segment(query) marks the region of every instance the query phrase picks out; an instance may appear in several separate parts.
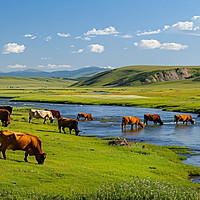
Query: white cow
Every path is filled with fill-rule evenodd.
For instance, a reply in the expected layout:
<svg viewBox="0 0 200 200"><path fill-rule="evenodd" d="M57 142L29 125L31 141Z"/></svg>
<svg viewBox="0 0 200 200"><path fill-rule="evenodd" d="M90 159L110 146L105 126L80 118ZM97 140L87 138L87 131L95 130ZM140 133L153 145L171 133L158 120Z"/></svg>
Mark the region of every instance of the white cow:
<svg viewBox="0 0 200 200"><path fill-rule="evenodd" d="M46 120L50 120L51 123L53 123L54 119L51 111L41 110L31 109L29 112L29 123L31 123L33 118L39 119L40 118L44 119L43 125L44 123L45 125Z"/></svg>

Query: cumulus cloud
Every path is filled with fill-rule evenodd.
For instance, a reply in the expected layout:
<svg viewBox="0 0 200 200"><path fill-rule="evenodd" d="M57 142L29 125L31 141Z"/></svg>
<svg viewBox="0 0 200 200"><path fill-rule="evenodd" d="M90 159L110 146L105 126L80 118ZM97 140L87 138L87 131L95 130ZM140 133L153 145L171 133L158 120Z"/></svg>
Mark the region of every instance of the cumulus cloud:
<svg viewBox="0 0 200 200"><path fill-rule="evenodd" d="M25 34L24 37L32 39L35 39L37 37L31 34Z"/></svg>
<svg viewBox="0 0 200 200"><path fill-rule="evenodd" d="M84 49L80 49L76 51L71 52L74 53L81 53L85 50Z"/></svg>
<svg viewBox="0 0 200 200"><path fill-rule="evenodd" d="M87 37L83 37L79 36L74 39L79 39L87 41L90 41L91 40L91 36Z"/></svg>
<svg viewBox="0 0 200 200"><path fill-rule="evenodd" d="M89 47L91 52L100 53L102 53L104 50L104 46L102 45L96 44L92 44L87 47Z"/></svg>
<svg viewBox="0 0 200 200"><path fill-rule="evenodd" d="M68 33L57 33L58 36L63 37L69 37L72 36Z"/></svg>
<svg viewBox="0 0 200 200"><path fill-rule="evenodd" d="M16 65L9 65L6 67L13 69L22 69L26 68L26 65L14 64Z"/></svg>
<svg viewBox="0 0 200 200"><path fill-rule="evenodd" d="M47 65L40 65L36 67L40 68L53 69L67 68L70 68L72 66L70 65L59 65L53 64L49 64Z"/></svg>
<svg viewBox="0 0 200 200"><path fill-rule="evenodd" d="M194 33L199 33L200 27L200 16L193 16L191 20L191 21L178 22L174 24L170 25L165 25L163 29L163 31L170 32L179 32L191 34Z"/></svg>
<svg viewBox="0 0 200 200"><path fill-rule="evenodd" d="M170 50L183 50L189 47L186 45L184 45L176 43L161 43L157 40L150 39L152 40L142 40L138 43L139 42L135 42L134 45L139 47L143 49L155 49Z"/></svg>
<svg viewBox="0 0 200 200"><path fill-rule="evenodd" d="M162 31L159 29L155 31L148 30L150 31L145 31L141 33L137 33L136 35L139 36L148 35L157 34L158 34Z"/></svg>
<svg viewBox="0 0 200 200"><path fill-rule="evenodd" d="M4 49L2 53L3 54L16 53L20 53L24 52L25 48L27 48L23 45L19 45L16 43L9 43L5 45L4 44Z"/></svg>
<svg viewBox="0 0 200 200"><path fill-rule="evenodd" d="M86 33L83 34L87 36L90 35L107 35L118 34L119 32L114 28L116 27L109 26L109 27L102 30L100 29L98 30L94 28Z"/></svg>

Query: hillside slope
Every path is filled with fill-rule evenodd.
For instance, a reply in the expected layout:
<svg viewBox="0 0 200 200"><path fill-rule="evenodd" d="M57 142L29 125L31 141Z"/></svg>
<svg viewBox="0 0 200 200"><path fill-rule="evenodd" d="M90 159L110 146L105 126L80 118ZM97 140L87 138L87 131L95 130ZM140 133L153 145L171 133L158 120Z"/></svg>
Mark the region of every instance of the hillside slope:
<svg viewBox="0 0 200 200"><path fill-rule="evenodd" d="M118 68L113 70L100 73L91 77L87 79L74 84L74 86L98 86L117 87L130 86L148 84L159 82L170 81L189 79L193 79L197 81L199 80L200 74L200 66L145 66L128 66L126 67Z"/></svg>

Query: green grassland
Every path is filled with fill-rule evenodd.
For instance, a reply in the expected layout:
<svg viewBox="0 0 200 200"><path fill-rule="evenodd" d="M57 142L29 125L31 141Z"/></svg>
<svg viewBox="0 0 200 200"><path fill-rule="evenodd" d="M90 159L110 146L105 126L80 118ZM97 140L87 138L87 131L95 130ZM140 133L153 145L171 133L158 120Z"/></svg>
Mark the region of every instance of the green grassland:
<svg viewBox="0 0 200 200"><path fill-rule="evenodd" d="M192 199L196 200L200 198L199 186L188 179L190 175L200 175L200 168L184 164L180 162L181 157L177 156L173 151L166 147L160 147L155 145L138 143L132 143L131 146L109 146L107 140L102 140L95 137L86 137L67 134L58 133L57 120L51 125L48 121L45 126L42 119L33 119L33 123L28 123L28 112L30 108L14 108L11 118L11 123L7 128L3 127L0 129L22 132L38 136L42 142L42 150L47 153L47 157L43 165L38 165L34 157L28 157L29 164L24 162L24 152L6 150L7 160L0 159L0 167L1 171L0 176L0 199L98 199L126 199L132 197L132 199Z"/></svg>

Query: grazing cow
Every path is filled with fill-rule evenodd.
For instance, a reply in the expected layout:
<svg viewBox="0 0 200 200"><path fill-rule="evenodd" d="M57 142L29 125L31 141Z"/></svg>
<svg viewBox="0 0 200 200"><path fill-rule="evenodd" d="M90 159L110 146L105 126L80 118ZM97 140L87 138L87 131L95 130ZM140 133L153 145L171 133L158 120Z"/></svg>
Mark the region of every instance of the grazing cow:
<svg viewBox="0 0 200 200"><path fill-rule="evenodd" d="M137 130L139 124L143 129L144 127L143 123L141 123L139 118L138 117L128 116L124 116L122 120L122 131L124 126L125 130L126 130L126 126L129 124L131 124L131 129L133 129L133 126L135 123L136 127Z"/></svg>
<svg viewBox="0 0 200 200"><path fill-rule="evenodd" d="M12 111L13 107L8 105L0 105L0 109L5 109L9 111L10 113L11 115L12 113Z"/></svg>
<svg viewBox="0 0 200 200"><path fill-rule="evenodd" d="M43 118L44 120L43 124L45 124L46 120L47 120L49 119L52 124L54 120L54 119L51 111L41 110L31 109L29 112L29 123L33 122L32 121L32 118L38 118L36 119Z"/></svg>
<svg viewBox="0 0 200 200"><path fill-rule="evenodd" d="M144 117L144 124L147 124L148 126L148 120L151 121L153 121L155 125L158 123L161 125L163 125L163 121L161 121L161 119L159 115L155 114L145 114Z"/></svg>
<svg viewBox="0 0 200 200"><path fill-rule="evenodd" d="M53 116L53 117L59 119L57 118L61 117L60 112L58 110L46 109L44 110L51 111Z"/></svg>
<svg viewBox="0 0 200 200"><path fill-rule="evenodd" d="M174 122L175 120L176 124L179 124L179 121L183 121L183 125L186 121L186 126L189 120L191 122L191 124L195 124L195 120L192 119L191 115L174 115Z"/></svg>
<svg viewBox="0 0 200 200"><path fill-rule="evenodd" d="M84 118L85 118L86 121L92 119L90 120L95 120L92 116L91 114L85 113L78 113L77 118L78 122L81 117Z"/></svg>
<svg viewBox="0 0 200 200"><path fill-rule="evenodd" d="M29 154L30 156L34 155L38 163L39 164L43 164L46 157L46 153L42 153L41 147L41 143L40 139L36 136L31 135L23 133L16 132L4 130L3 132L3 129L0 133L0 144L1 142L0 150L2 153L5 160L6 158L6 157L5 153L6 149L12 149L13 151L17 150L21 150L25 151L25 156L24 161L27 162L28 162L27 157Z"/></svg>
<svg viewBox="0 0 200 200"><path fill-rule="evenodd" d="M0 119L2 123L2 126L7 127L10 123L10 112L8 110L4 109L0 109Z"/></svg>
<svg viewBox="0 0 200 200"><path fill-rule="evenodd" d="M71 135L71 130L74 129L75 131L76 136L79 134L80 130L78 128L78 121L74 119L62 117L61 116L58 120L58 126L60 134L61 132L61 126L64 133L66 133L65 131L65 127L68 127Z"/></svg>

